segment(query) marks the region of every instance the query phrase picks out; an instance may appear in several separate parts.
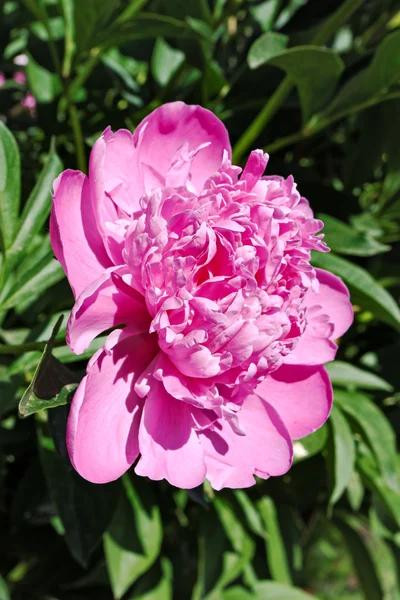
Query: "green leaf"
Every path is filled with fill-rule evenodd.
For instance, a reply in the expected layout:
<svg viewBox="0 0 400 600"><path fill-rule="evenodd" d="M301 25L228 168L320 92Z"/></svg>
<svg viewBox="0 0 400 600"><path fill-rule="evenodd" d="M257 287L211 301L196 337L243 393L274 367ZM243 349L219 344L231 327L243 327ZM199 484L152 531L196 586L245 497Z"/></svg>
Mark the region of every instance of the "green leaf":
<svg viewBox="0 0 400 600"><path fill-rule="evenodd" d="M298 89L302 111L303 121L307 122L313 115L325 105L332 95L344 67L343 63L338 54L331 50L315 46L298 46L282 52L282 48L285 42L281 34L267 33L256 41L249 54L249 67L254 68L266 63L283 69Z"/></svg>
<svg viewBox="0 0 400 600"><path fill-rule="evenodd" d="M234 586L227 589L221 593L218 597L222 600L256 600L257 597L252 593L244 588L239 586Z"/></svg>
<svg viewBox="0 0 400 600"><path fill-rule="evenodd" d="M26 417L39 411L48 408L53 408L67 403L70 397L77 387L76 380L76 375L66 367L59 361L53 357L52 352L57 334L61 325L63 317L61 316L55 326L51 336L45 348L30 385L24 394L19 405L19 411L22 417Z"/></svg>
<svg viewBox="0 0 400 600"><path fill-rule="evenodd" d="M325 446L328 435L328 428L325 424L316 431L300 440L293 441L294 459L295 463L309 458L320 452Z"/></svg>
<svg viewBox="0 0 400 600"><path fill-rule="evenodd" d="M378 390L392 392L393 388L390 384L380 377L375 374L356 367L349 363L334 360L334 362L325 365L331 380L334 385L339 385L343 387L367 389L372 390Z"/></svg>
<svg viewBox="0 0 400 600"><path fill-rule="evenodd" d="M157 38L154 48L151 61L151 72L156 82L162 87L166 86L179 68L183 63L185 59L184 53L171 47L163 38Z"/></svg>
<svg viewBox="0 0 400 600"><path fill-rule="evenodd" d="M355 459L355 445L352 431L345 417L337 406L333 406L329 421L331 426L333 446L333 488L330 496L329 503L331 507L339 500L349 484L354 469Z"/></svg>
<svg viewBox="0 0 400 600"><path fill-rule="evenodd" d="M392 297L365 269L331 253L313 253L313 262L314 266L322 268L332 272L342 278L348 286L351 292L353 303L358 303L364 308L371 311L375 316L400 331L400 308Z"/></svg>
<svg viewBox="0 0 400 600"><path fill-rule="evenodd" d="M255 534L260 536L265 539L266 535L265 528L262 521L260 513L253 502L249 497L247 493L243 490L235 490L234 494L243 511L247 522L250 528Z"/></svg>
<svg viewBox="0 0 400 600"><path fill-rule="evenodd" d="M166 557L161 558L162 577L156 586L149 591L142 594L141 593L133 595L130 600L172 600L173 594L173 572L172 565Z"/></svg>
<svg viewBox="0 0 400 600"><path fill-rule="evenodd" d="M272 28L276 15L279 10L280 6L280 0L267 0L259 4L254 6L250 6L249 10L252 16L259 24L263 31L267 32Z"/></svg>
<svg viewBox="0 0 400 600"><path fill-rule="evenodd" d="M366 233L358 230L326 214L319 214L318 217L324 222L324 240L332 250L341 254L345 254L357 256L373 256L390 250L390 246L382 244Z"/></svg>
<svg viewBox="0 0 400 600"><path fill-rule="evenodd" d="M337 390L335 393L335 401L339 404L341 409L351 416L361 430L366 440L374 454L383 477L389 487L395 490L400 490L397 468L396 441L394 432L390 424L382 412L369 398L369 397L359 393L351 393Z"/></svg>
<svg viewBox="0 0 400 600"><path fill-rule="evenodd" d="M215 511L204 514L199 533L199 577L196 587L197 597L204 597L208 600L216 600L224 588L238 578L250 565L251 560L254 554L255 544L241 523L229 502L221 497L216 497L213 503Z"/></svg>
<svg viewBox="0 0 400 600"><path fill-rule="evenodd" d="M75 41L79 52L85 51L97 45L95 39L99 34L103 33L119 3L118 0L86 0L83 2L80 0L73 0L74 8L74 21Z"/></svg>
<svg viewBox="0 0 400 600"><path fill-rule="evenodd" d="M353 520L340 513L335 519L335 523L341 532L353 561L356 572L364 593L365 600L375 600L383 598L383 593L375 567L374 563L364 541L365 531L362 534L353 527Z"/></svg>
<svg viewBox="0 0 400 600"><path fill-rule="evenodd" d="M273 500L265 495L257 504L261 517L264 522L267 534L266 545L266 550L268 566L272 577L276 582L291 584L292 580L284 543L281 533L276 509Z"/></svg>
<svg viewBox="0 0 400 600"><path fill-rule="evenodd" d="M308 594L301 589L270 581L259 581L255 586L256 599L275 600L314 600L317 598Z"/></svg>
<svg viewBox="0 0 400 600"><path fill-rule="evenodd" d="M16 287L14 291L0 304L0 310L7 310L23 303L27 307L46 290L56 283L60 281L65 277L64 272L60 264L52 256L48 256L42 261L26 276L25 281L20 287Z"/></svg>
<svg viewBox="0 0 400 600"><path fill-rule="evenodd" d="M187 22L166 15L149 13L138 13L134 20L123 23L115 30L113 29L108 32L100 33L96 39L96 44L105 49L115 45L120 45L134 40L149 39L154 39L158 37L185 38L191 38L196 37L203 40L204 36L200 33L194 31Z"/></svg>
<svg viewBox="0 0 400 600"><path fill-rule="evenodd" d="M20 157L18 147L14 137L5 125L0 120L0 241L5 249L9 248L17 231L20 201Z"/></svg>
<svg viewBox="0 0 400 600"><path fill-rule="evenodd" d="M357 106L369 101L372 98L377 98L385 95L389 88L399 80L400 62L400 31L396 30L385 37L378 47L370 66L360 72L347 82L329 105L317 118L324 118L343 113L347 113Z"/></svg>
<svg viewBox="0 0 400 600"><path fill-rule="evenodd" d="M152 566L160 552L162 540L162 524L159 508L152 497L150 485L144 480L135 479L135 488L128 475L124 475L123 480L126 493L122 495L116 512L108 530L104 537L104 548L109 575L114 597L117 599L121 598L133 583Z"/></svg>
<svg viewBox="0 0 400 600"><path fill-rule="evenodd" d="M387 485L377 467L372 457L366 456L360 456L357 461L357 466L366 484L381 500L396 522L398 527L400 528L400 501L398 492Z"/></svg>
<svg viewBox="0 0 400 600"><path fill-rule="evenodd" d="M39 454L49 491L65 531L65 540L73 557L84 567L86 567L90 556L99 543L104 532L108 526L116 507L121 487L116 483L101 485L94 485L83 479L75 472L68 460L58 454L55 450L53 440L48 435L43 423L38 424ZM65 439L66 416L65 414L63 437ZM64 409L63 406L52 412Z"/></svg>
<svg viewBox="0 0 400 600"><path fill-rule="evenodd" d="M3 578L0 575L0 600L10 600L10 596L7 585Z"/></svg>
<svg viewBox="0 0 400 600"><path fill-rule="evenodd" d="M51 194L53 183L62 170L62 164L55 150L55 141L53 137L51 144L49 153L45 164L41 172L37 182L30 195L21 215L19 229L13 244L7 252L4 268L5 278L10 273L16 263L20 262L27 248L27 241L32 240L37 233L41 230L49 215L51 207Z"/></svg>
<svg viewBox="0 0 400 600"><path fill-rule="evenodd" d="M347 495L350 505L354 512L358 512L361 506L365 493L365 489L359 472L355 470L352 474L349 481L347 488Z"/></svg>
<svg viewBox="0 0 400 600"><path fill-rule="evenodd" d="M62 87L60 79L56 74L51 72L37 63L30 54L26 70L29 86L38 103L50 103L61 93Z"/></svg>
<svg viewBox="0 0 400 600"><path fill-rule="evenodd" d="M247 61L250 69L255 69L267 63L272 58L277 55L281 54L286 47L288 42L288 37L282 34L271 32L267 32L259 37L250 47L247 57Z"/></svg>

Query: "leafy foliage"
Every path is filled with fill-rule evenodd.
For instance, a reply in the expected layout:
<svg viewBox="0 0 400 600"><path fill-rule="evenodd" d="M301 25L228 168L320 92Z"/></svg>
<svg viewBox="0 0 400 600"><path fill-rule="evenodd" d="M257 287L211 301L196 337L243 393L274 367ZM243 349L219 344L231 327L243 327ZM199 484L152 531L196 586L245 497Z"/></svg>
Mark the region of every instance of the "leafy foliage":
<svg viewBox="0 0 400 600"><path fill-rule="evenodd" d="M400 466L398 450L400 415L399 331L400 261L400 14L397 0L194 0L6 0L0 3L0 82L0 535L0 600L99 600L238 599L325 600L395 600L400 598ZM269 173L294 174L300 190L323 221L331 254L314 256L314 265L337 273L349 287L355 311L355 325L339 342L338 360L327 367L335 388L335 405L329 421L320 430L294 444L295 464L287 476L259 483L249 490L214 492L208 486L187 492L128 473L121 481L97 487L81 479L71 467L64 442L68 404L92 354L105 342L102 335L82 355L76 357L65 344L65 322L74 301L61 268L53 256L47 234L53 181L64 167L86 171L89 149L105 127L132 129L159 104L177 99L200 104L215 112L229 130L236 160L243 164L250 149L261 147L270 153ZM26 103L30 93L36 98L36 106Z"/></svg>

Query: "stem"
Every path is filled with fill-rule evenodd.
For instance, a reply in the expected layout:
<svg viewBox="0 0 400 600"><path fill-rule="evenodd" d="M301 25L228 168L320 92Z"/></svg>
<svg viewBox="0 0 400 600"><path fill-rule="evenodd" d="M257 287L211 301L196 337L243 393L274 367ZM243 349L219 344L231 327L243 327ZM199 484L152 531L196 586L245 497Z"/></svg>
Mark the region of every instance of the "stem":
<svg viewBox="0 0 400 600"><path fill-rule="evenodd" d="M292 91L294 85L289 77L285 77L285 78L259 113L254 120L239 139L233 149L233 156L232 161L235 165L239 162L244 154L249 148L254 141L276 113Z"/></svg>
<svg viewBox="0 0 400 600"><path fill-rule="evenodd" d="M324 129L338 121L352 115L385 101L400 98L400 92L394 92L383 97L377 97L371 98L348 109L329 117L322 118L314 123L312 121L299 131L284 137L280 138L268 145L264 149L265 152L271 152L279 150L283 148L310 138L317 134Z"/></svg>
<svg viewBox="0 0 400 600"><path fill-rule="evenodd" d="M76 152L77 163L78 169L84 173L87 173L87 167L85 151L85 145L78 111L70 96L68 91L68 106L70 117L71 124L73 132Z"/></svg>
<svg viewBox="0 0 400 600"><path fill-rule="evenodd" d="M290 94L294 86L290 77L286 76L269 100L255 119L242 135L234 147L233 152L233 163L239 162L244 154L270 121ZM347 21L363 2L363 0L346 0L339 8L322 26L310 42L314 45L322 45L328 41L337 30L341 26Z"/></svg>
<svg viewBox="0 0 400 600"><path fill-rule="evenodd" d="M0 355L20 355L26 353L24 352L38 351L42 352L48 343L49 342L32 342L18 345L8 344L0 344ZM55 347L64 345L66 343L62 340L54 344Z"/></svg>

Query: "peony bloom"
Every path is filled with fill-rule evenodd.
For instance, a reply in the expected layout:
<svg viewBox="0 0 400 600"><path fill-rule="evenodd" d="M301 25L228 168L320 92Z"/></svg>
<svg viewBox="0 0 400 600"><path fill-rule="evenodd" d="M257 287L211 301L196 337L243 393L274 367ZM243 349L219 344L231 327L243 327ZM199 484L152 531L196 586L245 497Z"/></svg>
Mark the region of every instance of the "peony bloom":
<svg viewBox="0 0 400 600"><path fill-rule="evenodd" d="M90 359L86 375L74 395L68 422L67 443L73 467L85 478L98 484L119 478L136 460L135 473L185 488L195 487L207 478L215 489L253 486L255 474L263 479L285 473L292 462L292 442L318 429L329 416L332 400L331 384L322 363L333 360L338 346L333 342L349 328L353 316L347 288L336 276L310 266L310 250L328 251L320 233L323 223L315 219L307 201L299 195L292 177L262 176L269 158L260 150L252 152L244 170L232 165L229 138L224 125L208 110L178 102L164 105L145 118L135 132L106 130L91 151L89 178L77 171L66 170L55 182L50 231L53 249L66 273L76 300L68 325L67 338L70 348L79 355L97 334L113 328L103 348Z"/></svg>
<svg viewBox="0 0 400 600"><path fill-rule="evenodd" d="M6 78L3 72L0 72L0 88L2 88L6 82Z"/></svg>

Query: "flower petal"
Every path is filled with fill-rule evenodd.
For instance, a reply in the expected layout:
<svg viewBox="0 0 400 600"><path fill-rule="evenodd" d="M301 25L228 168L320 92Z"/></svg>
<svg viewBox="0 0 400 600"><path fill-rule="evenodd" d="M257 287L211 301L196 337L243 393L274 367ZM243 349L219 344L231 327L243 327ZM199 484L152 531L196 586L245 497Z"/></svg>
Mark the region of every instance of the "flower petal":
<svg viewBox="0 0 400 600"><path fill-rule="evenodd" d="M308 435L317 430L327 419L330 413L333 398L331 382L325 368L321 366L306 366L284 365L265 379L256 389L256 393L274 407L282 419L292 439L299 439Z"/></svg>
<svg viewBox="0 0 400 600"><path fill-rule="evenodd" d="M145 306L143 297L131 287L125 284L121 276L125 273L123 268L115 267L107 270L81 293L74 306L68 322L67 333L67 342L73 352L80 355L97 335L113 327L124 324L129 324L130 331L134 334L148 332L149 328L150 317Z"/></svg>
<svg viewBox="0 0 400 600"><path fill-rule="evenodd" d="M166 391L161 383L153 379L150 391L146 399L139 434L139 442L141 457L135 469L137 475L147 476L155 480L165 479L175 486L186 489L194 488L202 483L206 474L203 451L196 433L191 406L185 402L174 399Z"/></svg>
<svg viewBox="0 0 400 600"><path fill-rule="evenodd" d="M230 158L231 152L229 138L226 128L218 118L211 112L199 106L189 106L180 101L162 105L145 118L135 131L134 137L139 153L140 163L148 167L149 176L153 170L164 179L173 163L179 149L184 143L188 141L188 151L192 152L198 149L201 145L209 143L207 147L202 148L193 159L190 170L191 181L197 191L201 191L206 180L217 171L221 164L224 150L228 152ZM161 184L154 175L146 181L146 191L150 191L149 187L157 187Z"/></svg>
<svg viewBox="0 0 400 600"><path fill-rule="evenodd" d="M316 269L317 276L320 286L319 294L315 294L310 290L306 297L307 306L318 305L322 307L321 312L328 315L334 327L332 339L337 339L343 335L349 328L353 322L354 314L350 299L349 291L341 279L329 272L321 269Z"/></svg>
<svg viewBox="0 0 400 600"><path fill-rule="evenodd" d="M128 469L139 455L138 434L143 402L134 391L134 382L156 353L157 347L152 337L146 334L125 338L108 351L104 351L91 364L86 377L82 381L74 396L68 421L67 432L67 446L72 464L82 477L94 483L104 483L117 479Z"/></svg>
<svg viewBox="0 0 400 600"><path fill-rule="evenodd" d="M79 171L66 170L54 181L54 189L53 206L50 221L50 237L54 253L63 267L76 299L84 288L104 272L104 268L112 266L96 227L90 195L88 178Z"/></svg>
<svg viewBox="0 0 400 600"><path fill-rule="evenodd" d="M198 433L205 453L205 460L207 468L207 477L216 491L225 487L234 488L243 488L253 486L255 482L253 475L257 475L263 478L285 474L290 467L292 459L292 446L291 439L283 422L273 407L255 394L247 397L238 415L241 428L246 435L237 435L226 421L219 421L213 428Z"/></svg>
<svg viewBox="0 0 400 600"><path fill-rule="evenodd" d="M308 290L302 305L307 309L307 326L295 349L285 359L285 364L296 364L313 365L324 364L334 360L337 350L337 346L333 341L345 333L352 323L354 315L347 288L339 278L332 274L321 269L316 269L317 276L319 283L319 293L314 293L312 289Z"/></svg>

